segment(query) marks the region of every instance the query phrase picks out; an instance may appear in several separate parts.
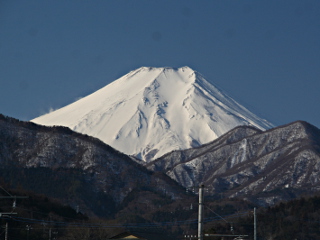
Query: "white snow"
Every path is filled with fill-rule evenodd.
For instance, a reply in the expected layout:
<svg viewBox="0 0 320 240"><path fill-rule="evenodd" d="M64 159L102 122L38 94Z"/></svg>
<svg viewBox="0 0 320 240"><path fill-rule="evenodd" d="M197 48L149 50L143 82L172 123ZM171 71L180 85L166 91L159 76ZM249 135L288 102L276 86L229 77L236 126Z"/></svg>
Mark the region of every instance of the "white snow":
<svg viewBox="0 0 320 240"><path fill-rule="evenodd" d="M236 165L245 161L246 159L247 143L247 139L243 139L241 143L238 152L237 150L234 156L233 156L231 160L230 167L231 168Z"/></svg>
<svg viewBox="0 0 320 240"><path fill-rule="evenodd" d="M168 68L160 68L142 67L133 71L95 92L67 106L32 120L36 123L49 126L58 125L66 126L78 132L96 137L118 150L130 155L134 155L145 161L149 161L173 150L184 149L203 144L213 140L235 127L241 125L251 125L264 130L273 126L265 120L261 119L236 102L207 81L198 73L188 67L183 67L178 69Z"/></svg>

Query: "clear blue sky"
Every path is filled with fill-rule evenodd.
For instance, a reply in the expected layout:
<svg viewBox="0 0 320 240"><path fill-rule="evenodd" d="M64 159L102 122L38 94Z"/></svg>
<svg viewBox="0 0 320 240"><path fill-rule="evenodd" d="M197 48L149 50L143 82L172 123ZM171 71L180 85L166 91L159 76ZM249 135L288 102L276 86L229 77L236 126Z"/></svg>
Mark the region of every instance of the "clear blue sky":
<svg viewBox="0 0 320 240"><path fill-rule="evenodd" d="M20 0L0 0L0 113L23 120L29 120L47 112L50 108L57 109L93 92L130 71L142 66L171 67L189 66L204 75L206 79L224 90L236 100L255 113L277 125L281 125L297 120L304 120L320 128L320 1L296 0L253 1L206 0L195 1L181 0L126 0L94 0L90 1L74 0Z"/></svg>

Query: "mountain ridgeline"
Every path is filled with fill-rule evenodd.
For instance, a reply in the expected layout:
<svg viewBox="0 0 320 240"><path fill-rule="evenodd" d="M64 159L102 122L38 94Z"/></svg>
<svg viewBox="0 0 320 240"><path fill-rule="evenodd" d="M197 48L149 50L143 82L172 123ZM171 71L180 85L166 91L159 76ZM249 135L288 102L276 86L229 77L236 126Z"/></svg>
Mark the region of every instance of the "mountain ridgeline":
<svg viewBox="0 0 320 240"><path fill-rule="evenodd" d="M178 68L152 68L142 67L129 73L101 89L67 106L27 122L8 117L0 114L0 185L19 192L31 192L45 196L79 211L90 217L100 217L121 227L127 224L136 226L138 222L160 227L165 223L173 223L169 230L177 236L183 232L196 229L197 209L192 207L197 201L197 195L186 190L204 184L206 188L205 199L207 205L226 215L253 208L253 206L271 206L281 202L308 196L319 195L320 185L320 130L307 122L299 121L276 127L252 113L209 82L199 73L188 67ZM9 193L1 187L4 195ZM185 226L180 226L179 222L184 222Z"/></svg>
<svg viewBox="0 0 320 240"><path fill-rule="evenodd" d="M65 127L47 127L28 122L24 122L0 115L0 147L1 177L10 182L12 187L21 187L61 199L72 206L80 206L93 214L107 215L112 213L116 206L120 206L133 193L136 197L140 198L139 192L151 191L156 198L176 200L185 198L185 189L203 184L209 189L206 195L216 198L237 198L249 201L262 206L272 205L280 201L294 199L301 195L317 193L320 187L319 171L320 165L320 130L305 122L299 121L265 131L249 126L236 127L212 142L196 148L172 152L144 165L138 164L136 159L123 154L95 138L75 132ZM92 204L96 201L108 202L109 209L104 209L106 205Z"/></svg>
<svg viewBox="0 0 320 240"><path fill-rule="evenodd" d="M111 216L132 192L147 191L153 192L156 197L174 199L179 198L186 193L181 186L164 174L154 173L132 160L129 156L121 153L97 139L89 136L77 133L65 127L47 127L21 121L0 115L0 163L1 179L12 188L20 188L42 194L59 199L64 203L74 207L78 206L87 214L102 216Z"/></svg>
<svg viewBox="0 0 320 240"><path fill-rule="evenodd" d="M237 127L214 141L197 148L172 152L146 165L149 170L163 172L186 188L201 184L205 184L212 195L218 194L225 197L246 199L261 205L271 205L282 200L292 199L302 194L312 194L318 192L320 188L320 130L306 122L298 121L287 125L274 128L267 131L262 131L248 126Z"/></svg>
<svg viewBox="0 0 320 240"><path fill-rule="evenodd" d="M75 131L96 137L116 149L126 154L131 155L146 162L149 162L173 150L181 150L199 146L212 141L237 126L244 125L253 126L264 131L274 126L265 120L260 118L238 103L221 90L209 82L199 73L188 67L176 68L162 68L142 67L131 72L93 93L73 103L32 120L33 122L43 125L51 126L56 125L65 126Z"/></svg>

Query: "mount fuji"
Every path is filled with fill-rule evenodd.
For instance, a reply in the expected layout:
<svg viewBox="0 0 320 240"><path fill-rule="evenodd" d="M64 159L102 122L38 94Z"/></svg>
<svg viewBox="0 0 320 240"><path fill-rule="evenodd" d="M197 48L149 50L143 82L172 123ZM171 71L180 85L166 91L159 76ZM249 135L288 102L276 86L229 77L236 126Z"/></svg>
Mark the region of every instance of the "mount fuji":
<svg viewBox="0 0 320 240"><path fill-rule="evenodd" d="M214 140L231 129L241 125L253 126L261 130L265 130L274 127L271 123L255 115L228 96L221 90L211 84L199 73L188 67L176 68L164 68L142 67L127 74L97 91L69 105L32 120L35 123L48 126L59 125L68 127L75 131L98 138L114 148L122 152L147 162L151 161L171 151L196 147Z"/></svg>

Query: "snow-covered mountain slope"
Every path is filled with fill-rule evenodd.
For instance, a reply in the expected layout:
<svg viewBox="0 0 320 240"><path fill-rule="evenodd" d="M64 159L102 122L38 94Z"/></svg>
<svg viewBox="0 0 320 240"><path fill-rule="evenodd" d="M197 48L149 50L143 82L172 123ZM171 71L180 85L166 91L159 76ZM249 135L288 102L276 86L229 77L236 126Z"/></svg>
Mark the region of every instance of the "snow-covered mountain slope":
<svg viewBox="0 0 320 240"><path fill-rule="evenodd" d="M202 75L188 67L183 67L178 69L170 68L156 68L142 67L129 73L97 91L67 106L32 120L32 122L48 126L57 125L67 126L73 130L96 137L118 150L148 162L173 150L184 149L201 145L215 139L235 127L241 125L250 125L263 130L273 127L269 122L258 117L229 97L225 93L206 81Z"/></svg>
<svg viewBox="0 0 320 240"><path fill-rule="evenodd" d="M212 142L197 148L171 152L145 165L150 170L165 173L181 185L187 188L203 184L207 187L208 195L217 195L222 194L229 198L237 197L249 200L261 205L271 205L281 201L292 199L306 193L311 195L319 192L320 186L320 130L306 122L298 121L262 132L251 127L243 126L235 128Z"/></svg>

